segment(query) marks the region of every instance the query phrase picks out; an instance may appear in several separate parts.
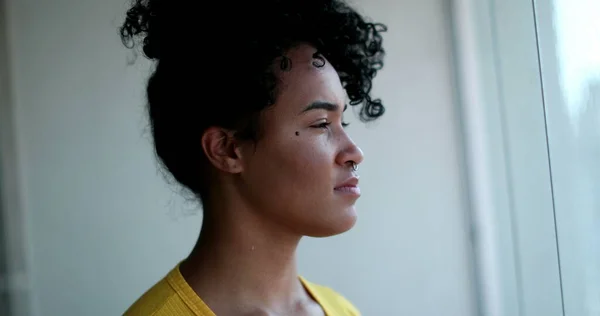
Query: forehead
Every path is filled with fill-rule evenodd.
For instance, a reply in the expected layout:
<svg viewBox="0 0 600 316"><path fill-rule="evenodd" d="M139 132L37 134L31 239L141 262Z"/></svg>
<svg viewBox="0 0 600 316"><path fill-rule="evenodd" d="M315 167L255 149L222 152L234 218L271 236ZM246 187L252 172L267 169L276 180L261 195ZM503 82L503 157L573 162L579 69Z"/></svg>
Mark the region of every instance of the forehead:
<svg viewBox="0 0 600 316"><path fill-rule="evenodd" d="M340 81L338 73L335 69L327 60L323 61L314 58L313 56L316 51L314 47L307 45L299 45L289 51L286 55L291 62L291 69L277 71L280 82L279 91L276 104L285 103L293 108L302 107L317 100L337 104L343 107L346 95Z"/></svg>

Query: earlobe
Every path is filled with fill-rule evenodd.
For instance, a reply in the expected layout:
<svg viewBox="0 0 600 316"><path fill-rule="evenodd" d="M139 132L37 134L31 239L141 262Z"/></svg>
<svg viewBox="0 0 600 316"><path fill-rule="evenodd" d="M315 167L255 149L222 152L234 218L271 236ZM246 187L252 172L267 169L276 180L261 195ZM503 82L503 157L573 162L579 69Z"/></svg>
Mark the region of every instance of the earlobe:
<svg viewBox="0 0 600 316"><path fill-rule="evenodd" d="M238 152L236 141L231 131L221 128L215 127L211 127L204 132L201 141L203 150L209 162L216 168L224 172L231 173L238 173L242 171L242 166Z"/></svg>

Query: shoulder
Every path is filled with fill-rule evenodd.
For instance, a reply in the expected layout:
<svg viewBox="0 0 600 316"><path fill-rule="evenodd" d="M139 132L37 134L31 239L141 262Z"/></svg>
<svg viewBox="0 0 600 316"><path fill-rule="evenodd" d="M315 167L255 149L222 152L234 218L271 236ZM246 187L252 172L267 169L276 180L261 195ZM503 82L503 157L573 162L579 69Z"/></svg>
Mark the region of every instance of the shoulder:
<svg viewBox="0 0 600 316"><path fill-rule="evenodd" d="M163 278L157 283L149 289L134 302L126 311L123 315L126 316L146 316L150 315L155 316L192 315L193 315L185 303L168 282L167 278Z"/></svg>
<svg viewBox="0 0 600 316"><path fill-rule="evenodd" d="M304 285L310 293L327 312L334 315L353 316L361 316L360 311L345 297L336 291L329 287L313 283L303 278L301 279Z"/></svg>

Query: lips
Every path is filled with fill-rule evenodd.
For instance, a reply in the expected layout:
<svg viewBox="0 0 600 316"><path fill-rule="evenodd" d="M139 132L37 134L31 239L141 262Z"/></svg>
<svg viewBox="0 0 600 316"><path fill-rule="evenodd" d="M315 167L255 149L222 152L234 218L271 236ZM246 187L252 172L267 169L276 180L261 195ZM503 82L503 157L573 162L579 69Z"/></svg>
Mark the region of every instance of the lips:
<svg viewBox="0 0 600 316"><path fill-rule="evenodd" d="M351 177L343 182L339 185L334 188L334 190L338 193L352 195L359 196L360 194L360 187L359 189L358 184L359 181L358 177Z"/></svg>

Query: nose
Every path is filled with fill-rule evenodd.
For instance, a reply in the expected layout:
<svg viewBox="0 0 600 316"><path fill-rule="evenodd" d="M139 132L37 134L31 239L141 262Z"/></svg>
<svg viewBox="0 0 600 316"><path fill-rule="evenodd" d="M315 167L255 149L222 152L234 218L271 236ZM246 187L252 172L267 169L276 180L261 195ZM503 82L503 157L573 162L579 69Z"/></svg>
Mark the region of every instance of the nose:
<svg viewBox="0 0 600 316"><path fill-rule="evenodd" d="M357 165L361 163L364 159L364 155L361 149L345 134L344 140L345 139L344 145L343 145L341 150L338 154L336 158L336 163L342 166L348 167L352 168L353 164Z"/></svg>

